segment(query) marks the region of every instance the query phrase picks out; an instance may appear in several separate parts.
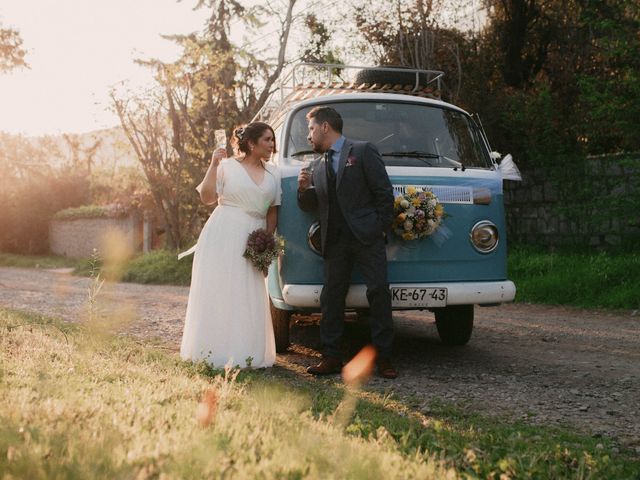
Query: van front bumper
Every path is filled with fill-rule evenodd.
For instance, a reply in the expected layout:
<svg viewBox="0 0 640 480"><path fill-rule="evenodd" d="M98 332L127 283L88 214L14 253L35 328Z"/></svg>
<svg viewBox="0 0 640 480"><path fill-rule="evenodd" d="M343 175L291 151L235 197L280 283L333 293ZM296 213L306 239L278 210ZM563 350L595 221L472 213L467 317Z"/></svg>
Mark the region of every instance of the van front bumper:
<svg viewBox="0 0 640 480"><path fill-rule="evenodd" d="M513 282L507 280L492 282L452 282L432 283L390 284L390 288L412 288L447 289L446 305L495 304L514 301L516 290ZM284 302L292 307L307 308L320 308L320 294L322 290L322 285L306 285L286 284L282 290ZM368 308L369 306L366 296L366 285L352 285L348 292L346 300L346 308Z"/></svg>

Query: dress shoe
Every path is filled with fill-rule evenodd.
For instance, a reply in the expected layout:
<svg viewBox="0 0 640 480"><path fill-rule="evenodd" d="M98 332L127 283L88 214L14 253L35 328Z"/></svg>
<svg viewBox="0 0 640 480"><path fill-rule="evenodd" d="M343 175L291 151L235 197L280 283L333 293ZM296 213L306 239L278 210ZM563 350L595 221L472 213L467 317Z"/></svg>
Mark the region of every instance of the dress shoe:
<svg viewBox="0 0 640 480"><path fill-rule="evenodd" d="M392 364L389 359L379 359L377 362L378 375L383 378L390 379L394 379L398 377L398 372Z"/></svg>
<svg viewBox="0 0 640 480"><path fill-rule="evenodd" d="M340 359L331 357L323 357L322 361L317 365L308 367L307 372L314 375L328 375L333 374L340 373L342 368L342 362Z"/></svg>

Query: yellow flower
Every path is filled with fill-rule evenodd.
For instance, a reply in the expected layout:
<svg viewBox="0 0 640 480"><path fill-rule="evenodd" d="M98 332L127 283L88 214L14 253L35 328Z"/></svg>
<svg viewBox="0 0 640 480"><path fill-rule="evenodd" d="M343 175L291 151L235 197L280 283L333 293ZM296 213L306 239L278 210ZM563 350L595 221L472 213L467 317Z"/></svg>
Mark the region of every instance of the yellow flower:
<svg viewBox="0 0 640 480"><path fill-rule="evenodd" d="M413 206L417 208L418 207L421 205L421 201L417 198L415 198L410 202L414 205Z"/></svg>
<svg viewBox="0 0 640 480"><path fill-rule="evenodd" d="M416 236L412 233L410 232L406 232L402 234L402 238L405 240L413 240L415 237Z"/></svg>
<svg viewBox="0 0 640 480"><path fill-rule="evenodd" d="M415 187L411 186L408 186L406 190L406 193L410 195L412 195L416 193L416 191Z"/></svg>
<svg viewBox="0 0 640 480"><path fill-rule="evenodd" d="M437 204L435 208L435 216L439 218L440 217L443 215L444 211L444 209L441 204Z"/></svg>

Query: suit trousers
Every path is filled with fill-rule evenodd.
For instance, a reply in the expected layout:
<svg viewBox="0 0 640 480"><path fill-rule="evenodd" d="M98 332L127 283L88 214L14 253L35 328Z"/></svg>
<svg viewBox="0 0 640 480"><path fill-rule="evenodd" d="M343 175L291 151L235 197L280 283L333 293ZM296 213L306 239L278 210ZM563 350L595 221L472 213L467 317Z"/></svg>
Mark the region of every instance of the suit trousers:
<svg viewBox="0 0 640 480"><path fill-rule="evenodd" d="M320 296L322 316L320 328L323 355L336 358L341 358L341 344L344 327L344 318L345 302L353 269L355 265L366 280L366 293L371 312L371 339L381 358L391 358L394 334L390 293L387 276L387 264L385 244L383 236L369 245L362 244L348 229L337 229L332 231L327 240L324 262L324 285Z"/></svg>

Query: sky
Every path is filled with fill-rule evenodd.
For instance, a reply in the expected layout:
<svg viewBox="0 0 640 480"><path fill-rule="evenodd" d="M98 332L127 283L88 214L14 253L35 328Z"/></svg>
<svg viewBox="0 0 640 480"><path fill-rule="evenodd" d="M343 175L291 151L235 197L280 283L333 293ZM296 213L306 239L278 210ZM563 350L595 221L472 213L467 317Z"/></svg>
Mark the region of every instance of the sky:
<svg viewBox="0 0 640 480"><path fill-rule="evenodd" d="M109 103L108 93L111 86L126 79L135 88L152 82L151 71L134 63L134 58L157 58L170 62L178 57L179 49L173 42L161 38L161 34L189 33L203 28L207 15L207 9L193 11L196 0L124 0L1 0L0 5L0 23L5 28L10 27L18 30L23 40L30 69L22 69L0 75L0 131L30 135L55 134L66 132L81 133L119 125L116 116L107 110Z"/></svg>
<svg viewBox="0 0 640 480"><path fill-rule="evenodd" d="M135 64L134 59L156 58L168 62L177 59L180 51L175 43L162 38L160 34L185 34L202 30L208 15L207 9L193 10L197 0L63 0L0 0L0 25L18 30L23 40L23 46L27 51L26 60L31 68L0 74L0 131L24 134L30 136L66 133L83 133L119 125L116 115L110 111L109 89L125 80L130 88L136 89L153 84L151 70ZM268 45L277 39L277 25L267 25L267 34L251 38L250 44ZM316 1L298 0L296 14L322 11L324 4ZM248 32L239 24L232 32L232 39L239 45L246 45ZM299 34L293 31L288 54L295 49ZM265 0L246 0L245 4L260 3ZM328 0L331 7L342 0ZM275 4L285 5L285 0L274 0ZM478 0L472 0L473 11Z"/></svg>

